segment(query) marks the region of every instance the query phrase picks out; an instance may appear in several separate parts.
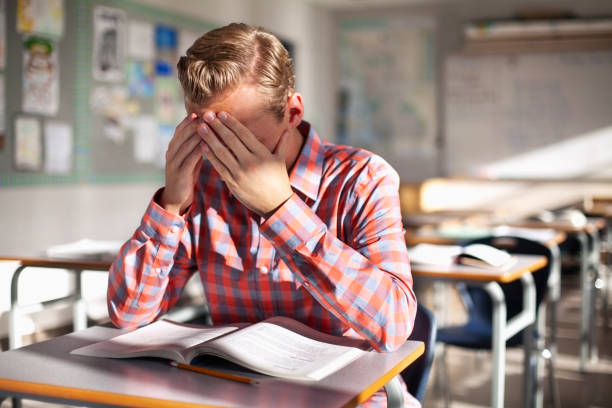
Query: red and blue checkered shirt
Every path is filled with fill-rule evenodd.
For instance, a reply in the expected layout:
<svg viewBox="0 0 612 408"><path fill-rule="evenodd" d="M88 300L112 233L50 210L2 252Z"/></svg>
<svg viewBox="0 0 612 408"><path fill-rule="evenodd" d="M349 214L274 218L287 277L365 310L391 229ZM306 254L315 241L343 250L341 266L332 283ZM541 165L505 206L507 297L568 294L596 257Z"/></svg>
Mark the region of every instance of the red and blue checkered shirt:
<svg viewBox="0 0 612 408"><path fill-rule="evenodd" d="M108 308L111 319L118 327L135 327L149 323L168 311L179 298L188 279L196 272L200 275L212 319L215 324L259 321L275 315L288 316L326 333L367 339L378 351L391 351L403 344L411 331L416 310L416 303L401 219L398 194L399 180L397 173L380 157L361 149L335 145L321 140L306 121L298 128L306 139L300 154L290 173L290 180L294 194L267 219L262 219L235 199L210 163L205 161L196 185L192 205L184 216L172 215L152 200L138 229L124 245L109 271Z"/></svg>

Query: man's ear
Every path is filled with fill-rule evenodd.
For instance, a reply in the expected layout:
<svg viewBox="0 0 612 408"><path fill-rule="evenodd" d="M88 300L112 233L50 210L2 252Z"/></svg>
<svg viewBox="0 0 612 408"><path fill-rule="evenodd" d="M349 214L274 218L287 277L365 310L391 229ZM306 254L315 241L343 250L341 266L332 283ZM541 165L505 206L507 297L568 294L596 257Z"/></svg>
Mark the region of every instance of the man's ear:
<svg viewBox="0 0 612 408"><path fill-rule="evenodd" d="M304 107L301 94L297 92L293 92L288 98L286 108L286 113L288 116L288 124L290 128L296 128L301 122L303 118L304 114Z"/></svg>

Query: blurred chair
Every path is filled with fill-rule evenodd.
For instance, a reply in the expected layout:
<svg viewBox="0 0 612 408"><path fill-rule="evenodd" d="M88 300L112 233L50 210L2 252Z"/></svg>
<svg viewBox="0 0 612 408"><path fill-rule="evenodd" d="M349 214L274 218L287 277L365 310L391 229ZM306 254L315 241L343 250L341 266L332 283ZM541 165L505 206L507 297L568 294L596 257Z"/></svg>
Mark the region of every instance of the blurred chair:
<svg viewBox="0 0 612 408"><path fill-rule="evenodd" d="M433 362L436 340L436 324L434 314L420 303L418 303L413 330L408 340L421 341L425 344L425 352L414 362L400 373L407 386L408 392L423 404L431 368ZM391 400L396 397L388 393L388 407L394 406L395 402Z"/></svg>
<svg viewBox="0 0 612 408"><path fill-rule="evenodd" d="M468 320L464 325L451 327L442 327L438 329L438 341L446 345L482 350L490 350L492 346L492 302L489 295L482 287L463 284L457 284L457 290L466 308ZM543 314L543 303L548 291L552 267L555 262L551 249L542 243L523 238L511 236L495 236L476 240L469 243L482 243L506 250L511 253L538 255L546 256L548 261L547 266L533 273L536 290L536 307L538 311L538 320ZM548 349L538 345L543 343L544 335L539 328L536 321L533 332L535 337L534 342L537 354L546 360L547 364L549 384L554 407L560 406L558 390L554 375L554 357ZM500 284L506 303L508 320L520 313L523 307L523 292L520 280L508 283ZM506 341L506 346L511 347L523 345L523 336L527 331L523 329ZM531 357L528 369L536 371L537 361ZM442 363L446 364L443 353ZM537 374L531 377L537 380Z"/></svg>

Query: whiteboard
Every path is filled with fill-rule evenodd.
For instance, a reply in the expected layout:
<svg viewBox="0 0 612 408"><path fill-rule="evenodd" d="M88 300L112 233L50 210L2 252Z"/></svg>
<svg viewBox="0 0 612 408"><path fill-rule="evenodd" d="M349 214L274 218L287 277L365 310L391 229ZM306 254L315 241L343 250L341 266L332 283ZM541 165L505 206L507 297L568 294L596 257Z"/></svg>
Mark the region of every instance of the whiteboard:
<svg viewBox="0 0 612 408"><path fill-rule="evenodd" d="M564 150L576 148L576 143L591 143L593 133L612 126L612 51L590 51L540 54L486 55L455 55L448 58L445 67L445 160L448 174L481 175L481 168L494 168L496 163L518 157L524 158L526 153L542 150L556 155L561 154L575 159L564 164L573 171L563 173L563 177L577 176L590 171L594 164L587 154L572 155ZM529 167L535 174L526 174L522 159L521 177L541 177L540 170L546 166L545 162ZM598 166L603 161L612 164L612 151L599 154ZM495 176L512 176L512 166L505 165L503 173ZM547 161L547 156L535 155L536 160Z"/></svg>

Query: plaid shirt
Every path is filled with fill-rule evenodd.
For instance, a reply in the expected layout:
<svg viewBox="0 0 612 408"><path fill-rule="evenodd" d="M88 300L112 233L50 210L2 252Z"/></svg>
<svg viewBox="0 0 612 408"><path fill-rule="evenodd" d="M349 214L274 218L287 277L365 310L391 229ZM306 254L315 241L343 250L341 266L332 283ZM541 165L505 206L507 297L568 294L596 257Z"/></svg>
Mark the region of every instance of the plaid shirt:
<svg viewBox="0 0 612 408"><path fill-rule="evenodd" d="M321 140L306 121L298 129L307 138L289 177L294 194L267 219L262 219L234 198L210 163L205 160L195 191L192 205L184 217L167 213L153 198L136 232L124 245L110 269L108 297L109 314L114 324L120 327L135 327L149 323L168 311L178 299L187 281L196 271L200 274L213 323L256 322L275 315L289 316L323 332L367 339L377 351L390 351L399 347L411 332L416 308L416 303L401 219L398 195L399 179L396 172L381 158L361 149L334 145Z"/></svg>

